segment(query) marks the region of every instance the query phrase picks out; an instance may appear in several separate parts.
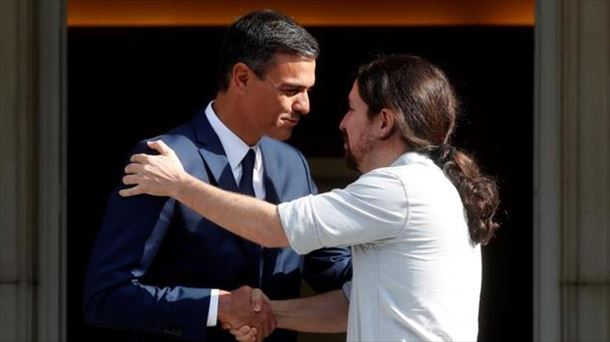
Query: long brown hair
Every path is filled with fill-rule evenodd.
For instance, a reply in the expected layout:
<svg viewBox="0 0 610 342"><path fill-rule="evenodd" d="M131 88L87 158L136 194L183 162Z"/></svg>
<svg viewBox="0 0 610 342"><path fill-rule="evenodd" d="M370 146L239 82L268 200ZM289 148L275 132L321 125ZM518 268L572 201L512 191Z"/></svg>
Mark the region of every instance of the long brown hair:
<svg viewBox="0 0 610 342"><path fill-rule="evenodd" d="M471 240L476 243L486 244L493 236L499 225L493 220L499 204L498 190L495 181L482 173L474 159L464 152L450 145L450 139L454 130L459 104L453 88L445 75L438 67L419 57L408 55L390 55L378 58L360 68L357 78L359 94L369 108L369 117L374 117L386 108L401 114L397 119L396 128L410 151L426 154L440 167L458 190L467 214L467 219Z"/></svg>

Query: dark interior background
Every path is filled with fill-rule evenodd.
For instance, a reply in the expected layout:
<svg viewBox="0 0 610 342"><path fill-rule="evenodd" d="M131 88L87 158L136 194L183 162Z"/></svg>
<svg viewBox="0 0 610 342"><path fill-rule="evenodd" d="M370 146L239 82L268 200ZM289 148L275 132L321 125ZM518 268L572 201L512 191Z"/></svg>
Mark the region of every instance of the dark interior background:
<svg viewBox="0 0 610 342"><path fill-rule="evenodd" d="M532 227L533 27L316 27L309 30L319 39L322 51L318 62L316 86L311 96L312 114L300 124L289 142L302 150L309 157L342 157L342 143L337 127L346 107L346 98L358 65L378 53L413 53L427 58L445 70L453 82L462 101L463 112L454 140L455 145L473 153L486 171L496 177L500 185L502 205L502 227L493 241L483 249L484 276L480 315L479 341L526 341L532 339ZM90 249L101 221L107 196L120 179L127 154L136 141L161 133L189 119L214 96L216 53L224 28L220 27L172 28L68 28L68 338L72 341L105 341L113 337L112 332L88 327L84 322L82 312L82 286Z"/></svg>

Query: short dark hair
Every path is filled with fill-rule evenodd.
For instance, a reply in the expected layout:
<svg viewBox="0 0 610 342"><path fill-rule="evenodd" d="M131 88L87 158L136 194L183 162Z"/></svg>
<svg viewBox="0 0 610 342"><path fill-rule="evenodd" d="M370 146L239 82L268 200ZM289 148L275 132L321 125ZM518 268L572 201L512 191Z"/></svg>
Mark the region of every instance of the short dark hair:
<svg viewBox="0 0 610 342"><path fill-rule="evenodd" d="M444 172L458 190L467 215L470 237L473 242L485 244L492 238L499 224L493 219L499 205L498 189L495 181L481 172L476 162L472 157L450 145L450 140L454 131L456 118L459 108L459 103L452 86L445 74L436 66L422 58L410 55L389 55L380 57L360 68L357 78L359 95L369 108L368 113L369 118L374 118L385 108L398 113L396 130L411 151L427 154Z"/></svg>
<svg viewBox="0 0 610 342"><path fill-rule="evenodd" d="M290 18L272 10L260 10L251 12L242 17L230 26L226 32L220 48L218 64L219 87L221 91L225 91L229 88L230 74L232 69L235 64L242 62L252 69L259 78L263 78L275 55L279 53L301 56L316 59L320 53L318 43L312 35Z"/></svg>

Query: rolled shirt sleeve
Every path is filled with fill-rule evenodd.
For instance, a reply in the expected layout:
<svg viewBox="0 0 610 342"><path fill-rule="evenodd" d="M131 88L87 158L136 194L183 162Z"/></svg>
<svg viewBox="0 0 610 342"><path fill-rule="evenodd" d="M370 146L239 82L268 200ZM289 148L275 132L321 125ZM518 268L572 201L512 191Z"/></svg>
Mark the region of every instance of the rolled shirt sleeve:
<svg viewBox="0 0 610 342"><path fill-rule="evenodd" d="M369 243L395 237L399 234L406 224L408 217L408 201L403 181L388 169L384 168L372 171L362 176L355 182L343 189L336 189L327 193L316 195L310 195L290 202L279 204L278 211L282 225L291 246L298 254L305 254L317 249L325 247L350 246Z"/></svg>

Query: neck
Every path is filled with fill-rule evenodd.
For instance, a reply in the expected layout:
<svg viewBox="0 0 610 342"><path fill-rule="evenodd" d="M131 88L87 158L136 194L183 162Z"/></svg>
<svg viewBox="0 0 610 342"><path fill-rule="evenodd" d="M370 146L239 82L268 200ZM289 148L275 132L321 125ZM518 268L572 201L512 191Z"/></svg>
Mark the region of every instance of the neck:
<svg viewBox="0 0 610 342"><path fill-rule="evenodd" d="M251 146L256 144L263 136L254 130L253 129L254 125L247 121L247 116L242 114L244 109L239 106L241 102L228 92L219 92L216 96L213 106L214 111L222 123L226 126L242 140L247 144Z"/></svg>
<svg viewBox="0 0 610 342"><path fill-rule="evenodd" d="M366 173L376 169L389 166L408 150L406 146L402 140L390 138L374 145L369 152L364 160L359 166L359 168L362 173Z"/></svg>

